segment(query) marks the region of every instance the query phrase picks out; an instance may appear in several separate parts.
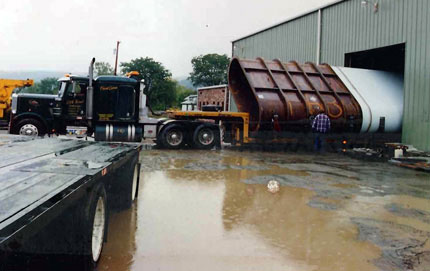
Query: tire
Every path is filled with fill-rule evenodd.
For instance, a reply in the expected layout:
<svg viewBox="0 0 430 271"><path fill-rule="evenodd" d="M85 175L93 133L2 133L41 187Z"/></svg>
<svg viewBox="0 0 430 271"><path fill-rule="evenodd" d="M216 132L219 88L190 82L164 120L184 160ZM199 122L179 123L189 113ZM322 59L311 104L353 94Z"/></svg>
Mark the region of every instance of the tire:
<svg viewBox="0 0 430 271"><path fill-rule="evenodd" d="M201 149L211 149L215 146L216 146L218 139L218 134L215 129L209 126L205 125L201 125L194 131L193 138L193 143L196 148Z"/></svg>
<svg viewBox="0 0 430 271"><path fill-rule="evenodd" d="M19 268L9 268L12 270L21 270L21 265L23 265L22 270L33 270L31 260L35 259L34 266L41 266L36 270L72 270L93 271L99 260L103 248L103 244L107 237L108 215L107 198L103 183L98 183L86 191L77 204L71 206L48 224L44 226L43 230L38 231L23 244L22 251L24 256L30 256L28 264L25 262L19 263ZM8 263L1 262L0 270L2 270L3 265ZM18 250L11 255L19 255ZM8 256L12 262L16 262L13 258ZM97 247L93 249L94 243L97 243ZM97 238L93 238L96 232ZM98 227L98 231L93 229ZM98 219L94 218L98 215ZM100 212L100 209L105 210Z"/></svg>
<svg viewBox="0 0 430 271"><path fill-rule="evenodd" d="M171 124L166 127L161 133L160 144L161 142L162 147L169 149L179 149L184 147L185 143L185 139L186 135L184 130L182 126L178 124Z"/></svg>
<svg viewBox="0 0 430 271"><path fill-rule="evenodd" d="M117 172L111 176L108 176L108 187L109 207L110 210L120 211L124 210L129 209L138 196L138 192L140 173L140 165L137 161L138 157L135 157L119 168Z"/></svg>
<svg viewBox="0 0 430 271"><path fill-rule="evenodd" d="M134 168L132 183L131 190L131 202L132 204L136 200L138 196L140 177L140 165L141 164L137 163Z"/></svg>
<svg viewBox="0 0 430 271"><path fill-rule="evenodd" d="M13 130L15 135L16 134L30 136L42 136L47 133L46 132L46 127L38 120L30 118L26 119L24 119L19 121Z"/></svg>
<svg viewBox="0 0 430 271"><path fill-rule="evenodd" d="M106 238L108 221L108 217L107 198L105 189L102 183L98 183L93 188L89 197L80 208L82 217L80 229L82 233L82 238L80 241L83 246L82 249L82 255L85 266L95 267L100 258L102 251L104 242Z"/></svg>

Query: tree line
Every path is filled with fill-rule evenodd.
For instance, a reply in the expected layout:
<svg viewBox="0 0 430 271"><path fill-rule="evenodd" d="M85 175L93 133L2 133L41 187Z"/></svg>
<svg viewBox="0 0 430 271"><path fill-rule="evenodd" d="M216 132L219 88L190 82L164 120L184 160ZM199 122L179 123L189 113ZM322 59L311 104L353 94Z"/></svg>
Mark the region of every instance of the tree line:
<svg viewBox="0 0 430 271"><path fill-rule="evenodd" d="M139 71L138 80L144 79L145 83L145 87L144 92L147 96L151 110L165 110L169 108L179 108L185 97L193 94L197 94L196 90L180 85L177 81L172 79L172 74L163 64L149 57L140 57L127 62L120 63L121 73L125 74L132 71ZM227 70L230 60L227 55L211 54L196 56L191 61L193 69L188 78L192 83L194 87L201 87L215 85L226 84L227 80ZM58 78L49 77L37 82L32 86L21 90L21 92L32 93L57 94L59 85L57 81ZM107 62L96 62L94 67L96 75L113 75L114 71L113 67Z"/></svg>

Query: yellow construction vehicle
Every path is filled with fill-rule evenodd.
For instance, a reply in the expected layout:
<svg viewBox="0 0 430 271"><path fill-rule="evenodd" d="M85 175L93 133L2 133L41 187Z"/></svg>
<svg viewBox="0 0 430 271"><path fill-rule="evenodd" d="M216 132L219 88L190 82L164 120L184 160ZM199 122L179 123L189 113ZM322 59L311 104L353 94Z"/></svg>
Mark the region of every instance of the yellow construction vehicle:
<svg viewBox="0 0 430 271"><path fill-rule="evenodd" d="M8 117L10 113L11 107L11 96L13 92L16 88L32 86L34 85L34 81L29 79L25 80L3 79L0 78L0 125L3 124L7 124L7 123L9 119Z"/></svg>

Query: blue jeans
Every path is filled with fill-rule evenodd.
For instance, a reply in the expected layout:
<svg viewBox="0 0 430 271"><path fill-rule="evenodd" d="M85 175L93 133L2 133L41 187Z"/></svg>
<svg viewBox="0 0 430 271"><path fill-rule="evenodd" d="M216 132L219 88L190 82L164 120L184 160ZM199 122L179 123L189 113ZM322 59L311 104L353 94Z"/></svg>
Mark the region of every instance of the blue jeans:
<svg viewBox="0 0 430 271"><path fill-rule="evenodd" d="M317 152L324 152L324 147L325 135L324 133L314 132L314 151Z"/></svg>

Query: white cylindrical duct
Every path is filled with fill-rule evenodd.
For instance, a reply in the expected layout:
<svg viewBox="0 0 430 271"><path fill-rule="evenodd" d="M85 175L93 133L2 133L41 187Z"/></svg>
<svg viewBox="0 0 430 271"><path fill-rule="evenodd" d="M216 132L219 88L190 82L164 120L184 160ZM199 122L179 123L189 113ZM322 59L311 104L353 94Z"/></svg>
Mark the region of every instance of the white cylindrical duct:
<svg viewBox="0 0 430 271"><path fill-rule="evenodd" d="M348 89L360 105L363 117L361 133L377 132L380 126L381 118L385 118L385 132L398 132L401 130L403 114L403 102L404 98L403 83L403 77L397 74L381 71L352 68L338 67L332 67L332 68Z"/></svg>

